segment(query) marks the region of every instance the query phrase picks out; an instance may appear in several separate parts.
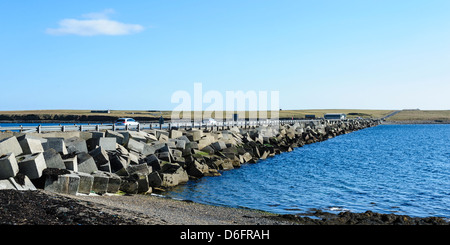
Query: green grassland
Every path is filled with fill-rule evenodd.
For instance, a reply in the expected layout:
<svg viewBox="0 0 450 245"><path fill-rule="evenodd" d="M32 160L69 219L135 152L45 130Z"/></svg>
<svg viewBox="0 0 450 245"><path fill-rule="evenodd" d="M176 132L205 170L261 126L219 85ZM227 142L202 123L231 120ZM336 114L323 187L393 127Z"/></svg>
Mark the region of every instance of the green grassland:
<svg viewBox="0 0 450 245"><path fill-rule="evenodd" d="M403 110L396 114L391 117L387 118L387 121L441 121L445 122L446 121L450 121L450 110Z"/></svg>
<svg viewBox="0 0 450 245"><path fill-rule="evenodd" d="M130 117L138 119L142 121L150 121L157 120L161 115L166 119L172 118L172 113L182 118L189 116L199 118L201 117L206 118L212 117L217 119L232 118L233 114L238 113L239 119L256 117L265 118L263 117L271 118L274 112L269 111L264 113L242 111L238 112L212 112L208 111L204 112L183 112L161 111L151 110L147 111L143 110L111 110L110 113L93 113L89 110L31 110L27 111L0 111L0 120L20 120L24 121L31 120L84 120L93 119L91 120L113 121L118 118L123 117ZM278 111L278 117L286 119L290 118L299 119L305 118L305 115L315 115L317 119L322 117L327 113L345 113L348 118L382 118L396 111L394 110L372 110L350 109L310 109L306 110L282 110ZM401 110L400 112L386 119L388 121L450 121L450 110Z"/></svg>
<svg viewBox="0 0 450 245"><path fill-rule="evenodd" d="M206 118L212 117L217 119L232 118L234 113L238 113L239 118L260 117L264 117L271 118L275 112L270 111L263 113L243 111L237 112L213 112L207 111L202 113L196 112L182 112L162 111L150 110L152 111L136 110L111 110L110 113L93 113L89 110L30 110L28 111L0 111L0 116L5 120L4 118L30 118L46 120L57 120L63 118L67 118L71 116L84 117L89 117L93 118L98 117L113 118L128 117L139 118L142 120L156 120L161 116L168 119L172 117L172 113L174 113L181 118L189 116L192 118L202 116ZM305 115L314 115L318 118L322 117L327 113L346 113L348 118L355 118L359 117L366 118L380 118L394 112L394 110L367 110L345 109L322 109L312 110L282 110L278 111L278 118L289 118L300 119L305 118Z"/></svg>

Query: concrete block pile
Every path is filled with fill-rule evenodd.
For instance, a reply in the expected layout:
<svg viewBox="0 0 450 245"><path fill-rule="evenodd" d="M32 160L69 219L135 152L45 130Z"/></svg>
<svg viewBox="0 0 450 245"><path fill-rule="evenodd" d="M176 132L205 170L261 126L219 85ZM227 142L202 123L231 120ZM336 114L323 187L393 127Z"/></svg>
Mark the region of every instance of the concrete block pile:
<svg viewBox="0 0 450 245"><path fill-rule="evenodd" d="M182 129L160 130L156 129L137 132L133 131L77 132L29 133L0 133L0 189L33 190L42 189L54 192L75 195L105 194L122 192L132 194L152 192L156 188L169 188L185 183L191 179L197 179L206 176L219 176L221 171L237 168L246 163L254 163L280 153L292 150L303 145L328 139L338 135L377 125L378 121L368 120L325 121L324 120L282 125L272 127L264 126L246 128L230 127L217 130Z"/></svg>

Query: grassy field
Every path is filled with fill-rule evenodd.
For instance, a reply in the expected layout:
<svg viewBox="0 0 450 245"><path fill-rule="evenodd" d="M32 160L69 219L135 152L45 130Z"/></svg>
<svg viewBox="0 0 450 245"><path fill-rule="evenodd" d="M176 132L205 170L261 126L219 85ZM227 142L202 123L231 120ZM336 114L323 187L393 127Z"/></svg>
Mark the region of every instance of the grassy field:
<svg viewBox="0 0 450 245"><path fill-rule="evenodd" d="M424 121L428 120L433 121L450 121L450 110L403 110L393 116L388 118L387 121Z"/></svg>
<svg viewBox="0 0 450 245"><path fill-rule="evenodd" d="M109 114L105 113L93 113L89 110L31 110L29 111L0 111L0 115L11 116L17 116L36 115L50 118L54 115L67 115L92 116L125 117L135 117L151 119L158 119L161 115L165 118L171 118L172 111L153 111L131 110L111 110ZM322 117L327 113L345 113L349 119L358 117L369 118L380 118L389 114L395 110L367 110L345 109L320 109L316 110L310 109L312 110L283 110L279 111L279 118L291 118L298 119L305 118L305 115L314 115L317 117ZM217 119L228 118L232 117L233 113L219 112L204 112L205 115L212 115L209 116ZM245 112L238 112L240 118L248 118L251 113L247 111ZM188 112L194 119L194 113L199 113L197 112ZM269 118L272 116L270 111L266 113ZM183 118L183 112L179 115ZM262 116L260 115L256 113L257 116ZM210 117L206 116L204 118Z"/></svg>
<svg viewBox="0 0 450 245"><path fill-rule="evenodd" d="M154 111L132 110L111 110L109 114L105 113L93 113L89 110L32 110L28 111L0 111L0 120L22 120L26 121L31 120L63 120L72 116L77 116L87 118L92 118L94 121L101 117L106 118L111 121L121 117L127 117L136 118L142 121L152 121L157 120L161 115L166 119L170 119L173 111ZM314 115L318 118L322 117L327 113L345 113L349 119L358 117L367 118L381 118L394 112L396 110L371 110L349 109L311 109L307 110L283 110L279 111L279 118L286 118L303 119L307 115ZM421 121L450 122L450 110L403 110L393 116L387 118L387 121ZM219 112L204 112L204 118L212 117L219 120L223 118L232 118L233 113ZM240 119L244 118L248 118L251 113L247 111L245 112L238 112ZM187 112L193 119L195 112ZM272 117L270 111L266 113L268 118ZM181 117L183 117L183 113L180 113ZM78 120L78 118L72 119L73 120Z"/></svg>
<svg viewBox="0 0 450 245"><path fill-rule="evenodd" d="M347 109L319 109L315 110L311 109L312 110L286 110L280 111L280 118L289 117L299 118L303 118L307 115L314 115L317 117L323 117L327 113L343 113L347 115L347 118L355 118L359 117L366 118L380 118L385 116L395 111L396 110L369 110Z"/></svg>

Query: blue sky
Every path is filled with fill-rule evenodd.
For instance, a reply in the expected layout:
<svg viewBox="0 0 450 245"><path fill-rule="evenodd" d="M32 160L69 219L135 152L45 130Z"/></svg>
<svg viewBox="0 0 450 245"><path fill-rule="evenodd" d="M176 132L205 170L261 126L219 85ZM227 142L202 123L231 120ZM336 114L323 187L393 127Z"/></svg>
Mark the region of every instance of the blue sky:
<svg viewBox="0 0 450 245"><path fill-rule="evenodd" d="M283 109L396 109L410 108L431 109L450 109L450 0L315 0L276 1L262 0L210 0L134 1L98 0L94 1L20 0L9 1L0 0L0 90L0 110L78 109L147 110L155 109L170 110L178 105L171 103L171 96L178 90L193 91L194 83L202 83L203 92L214 90L224 94L228 91L279 91L279 106Z"/></svg>

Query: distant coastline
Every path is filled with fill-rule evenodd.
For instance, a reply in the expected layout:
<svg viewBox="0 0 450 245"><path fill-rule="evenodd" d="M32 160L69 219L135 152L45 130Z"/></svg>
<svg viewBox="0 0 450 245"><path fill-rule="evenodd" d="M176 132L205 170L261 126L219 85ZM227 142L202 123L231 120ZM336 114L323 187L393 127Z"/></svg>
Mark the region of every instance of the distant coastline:
<svg viewBox="0 0 450 245"><path fill-rule="evenodd" d="M0 123L111 123L115 122L117 118L126 117L130 117L142 122L157 122L161 115L166 121L170 120L172 111L146 110L107 110L103 111L99 110L33 110L31 111L0 111ZM363 118L370 118L375 119L380 118L384 118L383 124L450 124L450 110L372 110L350 109L305 109L303 110L280 110L277 116L281 119L304 119L308 116L312 115L317 119L321 118L327 113L342 113L346 114L348 119ZM219 120L226 118L227 113L223 112L212 112L210 116ZM249 111L244 112L239 112L239 119L245 119L249 117ZM266 116L270 117L271 112L269 111Z"/></svg>
<svg viewBox="0 0 450 245"><path fill-rule="evenodd" d="M450 124L450 120L404 120L400 121L383 121L382 125L383 124L387 125L404 124Z"/></svg>

